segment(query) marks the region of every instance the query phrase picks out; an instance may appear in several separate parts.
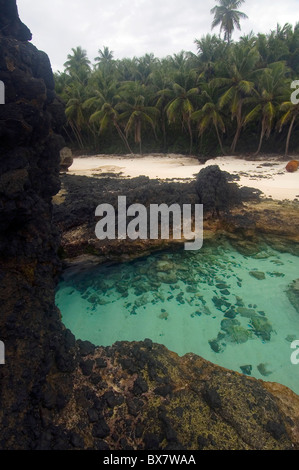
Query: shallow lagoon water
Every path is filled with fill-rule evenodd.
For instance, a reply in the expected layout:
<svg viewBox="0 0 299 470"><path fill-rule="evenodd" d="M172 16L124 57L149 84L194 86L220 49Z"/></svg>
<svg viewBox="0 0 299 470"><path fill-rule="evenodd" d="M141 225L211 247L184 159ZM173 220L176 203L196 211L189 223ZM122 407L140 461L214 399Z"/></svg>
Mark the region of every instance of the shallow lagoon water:
<svg viewBox="0 0 299 470"><path fill-rule="evenodd" d="M299 314L290 302L286 293L287 288L291 282L299 277L299 257L286 253L280 253L264 244L255 256L244 256L233 248L227 240L216 244L205 244L201 250L192 252L180 251L159 253L127 263L100 265L87 271L65 273L57 288L56 303L62 314L62 320L78 339L88 340L97 345L108 346L117 341L141 341L148 337L154 342L161 343L181 356L191 352L221 366L261 379L284 384L299 394L299 366L291 363L291 342L299 338Z"/></svg>

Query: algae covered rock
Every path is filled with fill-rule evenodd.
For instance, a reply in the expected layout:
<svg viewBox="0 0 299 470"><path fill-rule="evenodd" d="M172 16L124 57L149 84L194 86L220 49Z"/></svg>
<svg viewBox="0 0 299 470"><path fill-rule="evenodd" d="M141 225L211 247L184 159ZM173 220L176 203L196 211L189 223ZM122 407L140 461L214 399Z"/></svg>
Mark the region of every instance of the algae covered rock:
<svg viewBox="0 0 299 470"><path fill-rule="evenodd" d="M249 274L253 277L258 280L264 280L265 278L265 273L260 271L250 271Z"/></svg>
<svg viewBox="0 0 299 470"><path fill-rule="evenodd" d="M240 366L240 368L243 374L247 375L251 375L252 369L252 365L242 365L244 366Z"/></svg>
<svg viewBox="0 0 299 470"><path fill-rule="evenodd" d="M251 319L251 323L255 334L260 337L265 341L270 341L271 337L271 332L272 334L273 330L272 326L266 317L256 316Z"/></svg>
<svg viewBox="0 0 299 470"><path fill-rule="evenodd" d="M252 308L242 307L241 306L237 308L237 313L241 315L242 317L253 318L257 316L258 316L257 312L253 309Z"/></svg>
<svg viewBox="0 0 299 470"><path fill-rule="evenodd" d="M247 340L251 337L252 333L247 329L246 329L242 326L241 325L239 321L235 319L224 319L221 323L221 329L226 332L225 340L229 342L235 343L239 344L247 342Z"/></svg>

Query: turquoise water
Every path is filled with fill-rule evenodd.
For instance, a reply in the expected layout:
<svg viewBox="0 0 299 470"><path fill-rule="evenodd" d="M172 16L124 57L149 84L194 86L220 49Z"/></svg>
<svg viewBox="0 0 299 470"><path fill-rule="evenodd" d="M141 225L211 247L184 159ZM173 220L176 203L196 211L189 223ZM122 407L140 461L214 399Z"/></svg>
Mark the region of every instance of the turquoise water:
<svg viewBox="0 0 299 470"><path fill-rule="evenodd" d="M78 339L88 340L97 345L108 346L117 341L141 341L147 338L162 344L181 355L191 352L221 366L265 380L282 383L299 394L299 366L291 363L291 342L299 337L299 315L290 302L286 293L288 285L294 280L299 278L299 258L288 253L280 253L264 245L256 256L244 256L237 251L225 240L216 245L205 245L200 251L190 252L183 251L161 253L122 264L101 265L87 271L66 273L58 286L56 297L56 303L62 314L62 320Z"/></svg>

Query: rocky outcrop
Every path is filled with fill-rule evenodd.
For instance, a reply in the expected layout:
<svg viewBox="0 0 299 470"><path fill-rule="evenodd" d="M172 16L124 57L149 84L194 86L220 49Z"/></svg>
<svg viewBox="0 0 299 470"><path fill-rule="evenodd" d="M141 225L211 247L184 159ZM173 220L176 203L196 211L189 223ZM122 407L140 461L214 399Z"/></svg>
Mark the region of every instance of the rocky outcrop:
<svg viewBox="0 0 299 470"><path fill-rule="evenodd" d="M34 428L39 429L42 420L38 418L40 397L48 373L55 361L55 347L64 334L59 321L59 314L55 308L53 295L59 262L56 254L59 243L59 235L52 222L52 211L51 198L60 189L59 170L59 151L65 145L59 131L65 119L63 106L55 95L53 76L48 56L29 43L31 32L19 21L15 0L0 0L0 80L5 84L5 104L0 105L0 205L1 209L0 230L0 296L1 302L0 327L0 338L5 344L5 365L0 368L1 391L0 396L0 448L29 448L34 440Z"/></svg>
<svg viewBox="0 0 299 470"><path fill-rule="evenodd" d="M28 41L32 39L32 35L30 31L27 26L22 23L19 17L18 12L17 6L15 1L5 0L0 0L0 9L1 13L0 22L0 27L1 35L22 41Z"/></svg>
<svg viewBox="0 0 299 470"><path fill-rule="evenodd" d="M59 239L52 217L52 198L59 188L60 149L65 145L59 134L64 118L63 107L55 96L53 77L48 57L29 43L31 35L18 19L15 0L0 0L0 78L5 84L6 104L0 106L0 167L1 171L0 190L1 205L0 338L5 343L6 363L0 366L0 449L7 449L127 449L179 449L299 449L299 398L287 388L274 384L272 388L266 383L216 366L192 354L180 357L165 348L148 340L138 343L117 343L110 347L96 347L89 342L76 340L71 332L63 327L54 301L56 278L60 265L57 255Z"/></svg>
<svg viewBox="0 0 299 470"><path fill-rule="evenodd" d="M218 165L211 165L201 170L197 176L196 181L196 189L199 199L199 203L203 204L205 213L211 213L218 216L222 213L228 213L232 207L240 205L247 193L251 194L251 198L255 197L258 199L260 192L259 190L255 190L251 188L239 188L237 184L230 181L230 176L227 172L221 171Z"/></svg>

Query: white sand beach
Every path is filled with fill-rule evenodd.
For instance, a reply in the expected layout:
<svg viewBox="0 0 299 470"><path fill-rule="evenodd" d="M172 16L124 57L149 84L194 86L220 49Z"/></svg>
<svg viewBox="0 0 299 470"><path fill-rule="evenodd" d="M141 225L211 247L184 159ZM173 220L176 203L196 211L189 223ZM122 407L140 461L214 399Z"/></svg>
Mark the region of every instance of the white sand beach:
<svg viewBox="0 0 299 470"><path fill-rule="evenodd" d="M196 157L170 154L166 155L155 154L143 156L132 156L104 155L75 157L72 165L67 173L72 174L91 176L100 176L109 173L118 174L124 177L136 177L142 175L163 180L187 181L194 178L202 168L216 164L223 170L240 177L238 184L242 186L248 186L256 188L262 191L264 197L279 200L292 200L299 197L299 170L293 173L288 173L285 168L287 163L276 158L259 159L254 161L232 156L219 157L208 160L205 164L200 164Z"/></svg>

